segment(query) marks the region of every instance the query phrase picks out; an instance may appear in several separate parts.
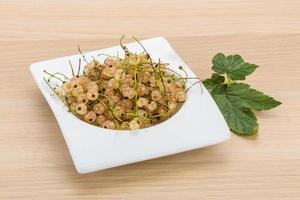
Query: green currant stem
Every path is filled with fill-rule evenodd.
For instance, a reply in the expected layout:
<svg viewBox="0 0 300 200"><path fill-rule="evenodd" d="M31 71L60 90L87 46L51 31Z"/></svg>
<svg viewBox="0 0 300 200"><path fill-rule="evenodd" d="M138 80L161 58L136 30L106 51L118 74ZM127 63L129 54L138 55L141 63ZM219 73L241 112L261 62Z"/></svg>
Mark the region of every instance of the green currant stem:
<svg viewBox="0 0 300 200"><path fill-rule="evenodd" d="M168 70L174 73L183 79L182 75L175 71L169 68L166 68L166 70Z"/></svg>
<svg viewBox="0 0 300 200"><path fill-rule="evenodd" d="M82 52L79 45L78 46L78 50L81 55L86 63L88 64L89 63Z"/></svg>
<svg viewBox="0 0 300 200"><path fill-rule="evenodd" d="M53 74L50 73L45 70L43 72L50 76L51 78L55 78L63 83L66 82ZM50 80L50 79L49 78L49 80Z"/></svg>
<svg viewBox="0 0 300 200"><path fill-rule="evenodd" d="M109 108L106 107L104 103L104 105L107 109L111 110L111 113L113 117L114 118L121 122L124 122L116 116L115 115L114 113L115 111L113 107L112 103L109 98L105 95L100 93L99 94L98 92L99 96L101 96L107 99L109 103Z"/></svg>
<svg viewBox="0 0 300 200"><path fill-rule="evenodd" d="M158 67L158 71L159 77L162 83L163 87L163 90L165 91L163 91L160 89L162 93L167 104L168 104L168 101L166 95L166 89L162 76L160 69L160 67ZM160 64L160 58L158 64L157 66L161 65Z"/></svg>
<svg viewBox="0 0 300 200"><path fill-rule="evenodd" d="M96 56L100 57L98 56L103 56L115 58L120 60L122 59L117 56L113 56L108 54L102 53L101 53Z"/></svg>
<svg viewBox="0 0 300 200"><path fill-rule="evenodd" d="M96 63L97 62L94 56L92 56L94 63Z"/></svg>
<svg viewBox="0 0 300 200"><path fill-rule="evenodd" d="M57 93L54 89L44 77L43 78L43 79L46 83L47 85L53 92L64 104L68 109L69 112L70 110L70 109L66 102L65 103L65 99L64 101L61 96L57 94Z"/></svg>
<svg viewBox="0 0 300 200"><path fill-rule="evenodd" d="M79 75L81 67L81 58L79 58L79 64L77 73L77 77Z"/></svg>
<svg viewBox="0 0 300 200"><path fill-rule="evenodd" d="M228 85L230 85L234 82L226 72L226 76Z"/></svg>
<svg viewBox="0 0 300 200"><path fill-rule="evenodd" d="M121 48L125 51L125 55L129 56L130 54L129 50L128 49L124 44L123 46L123 40L125 37L125 35L122 35L120 39L120 44Z"/></svg>
<svg viewBox="0 0 300 200"><path fill-rule="evenodd" d="M203 81L199 80L195 82L185 90L185 94L186 93L195 85L199 83L199 84L201 88L201 93L203 93L203 89L201 83Z"/></svg>
<svg viewBox="0 0 300 200"><path fill-rule="evenodd" d="M73 67L71 61L70 60L68 61L71 69L72 75L75 76Z"/></svg>
<svg viewBox="0 0 300 200"><path fill-rule="evenodd" d="M188 74L187 73L183 68L182 66L179 66L179 69L185 73L186 77L187 78L188 78ZM186 84L187 80L185 80L185 82Z"/></svg>
<svg viewBox="0 0 300 200"><path fill-rule="evenodd" d="M149 59L152 66L153 68L154 66L150 55L146 49L141 43L135 36L132 36L132 37L143 49Z"/></svg>
<svg viewBox="0 0 300 200"><path fill-rule="evenodd" d="M64 79L69 80L71 79L69 78L65 75L59 72L57 72L52 75L59 75L63 76Z"/></svg>
<svg viewBox="0 0 300 200"><path fill-rule="evenodd" d="M165 105L159 102L153 100L154 102L160 105L165 108L165 109L169 111L169 108Z"/></svg>
<svg viewBox="0 0 300 200"><path fill-rule="evenodd" d="M187 78L182 77L182 75L171 69L167 68L165 69L168 70L174 73L178 76L179 76L179 79L183 81L181 82L185 85L187 81L183 80L186 79L193 79L194 77L189 78L185 77ZM198 79L198 77L195 77L195 79Z"/></svg>
<svg viewBox="0 0 300 200"><path fill-rule="evenodd" d="M137 99L137 91L136 93L137 89L137 65L135 65L134 68L134 80L135 94L135 110L136 116L138 112Z"/></svg>

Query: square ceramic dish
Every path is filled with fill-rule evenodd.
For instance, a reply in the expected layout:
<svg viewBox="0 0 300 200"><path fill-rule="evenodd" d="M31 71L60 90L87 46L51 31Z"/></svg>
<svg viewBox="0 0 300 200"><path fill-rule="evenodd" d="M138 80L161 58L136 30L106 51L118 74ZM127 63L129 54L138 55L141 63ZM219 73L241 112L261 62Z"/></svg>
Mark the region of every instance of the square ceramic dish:
<svg viewBox="0 0 300 200"><path fill-rule="evenodd" d="M43 79L44 75L43 71L44 69L50 72L61 72L68 75L71 74L68 62L77 63L81 55L77 55L69 56L31 64L30 69L37 84L52 110L57 120L69 149L72 158L76 168L79 173L85 173L141 161L178 153L219 143L224 141L230 138L230 132L226 123L220 111L210 95L204 86L197 85L189 90L186 101L178 112L172 117L166 121L155 126L143 129L131 131L111 130L105 129L91 125L80 120L67 111L63 104L55 97L47 86ZM182 66L187 72L189 76L196 76L174 51L166 39L161 37L141 41L150 54L153 60L160 58L163 62L168 62L170 67L179 73L183 73L177 67ZM122 49L117 46L106 49L85 53L85 57L89 60L101 53L124 56ZM126 45L130 51L138 53L142 52L142 48L136 43L131 43ZM186 85L190 85L194 82L190 80ZM98 59L103 62L104 57Z"/></svg>

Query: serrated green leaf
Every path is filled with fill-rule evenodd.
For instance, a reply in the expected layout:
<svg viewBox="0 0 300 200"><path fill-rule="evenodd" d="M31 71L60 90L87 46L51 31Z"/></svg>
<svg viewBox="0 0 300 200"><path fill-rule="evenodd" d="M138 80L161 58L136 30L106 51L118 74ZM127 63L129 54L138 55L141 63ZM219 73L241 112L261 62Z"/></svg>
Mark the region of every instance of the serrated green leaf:
<svg viewBox="0 0 300 200"><path fill-rule="evenodd" d="M218 74L214 73L213 73L211 77L212 78L206 79L206 80L202 82L209 92L211 92L212 89L213 91L213 88L218 87L219 87L224 83L225 79L224 77Z"/></svg>
<svg viewBox="0 0 300 200"><path fill-rule="evenodd" d="M217 53L219 54L215 55L212 61L213 65L212 70L219 74L223 74L226 73L232 81L233 80L245 80L246 76L251 74L257 67L256 65L247 63L242 59L240 55L230 55L226 57L223 53Z"/></svg>
<svg viewBox="0 0 300 200"><path fill-rule="evenodd" d="M246 108L240 108L244 113L253 118L256 120L257 120L256 116L255 115L250 109Z"/></svg>
<svg viewBox="0 0 300 200"><path fill-rule="evenodd" d="M208 90L218 106L224 117L230 129L237 134L246 135L250 135L256 133L258 130L258 126L257 119L252 110L258 111L271 109L281 104L282 103L265 94L257 90L250 88L249 85L241 83L236 83L235 80L245 80L246 76L252 73L257 67L256 65L247 63L238 55L230 55L226 57L223 53L217 53L212 60L213 65L212 68L215 73L208 79L202 82ZM226 74L227 81L225 82L224 74Z"/></svg>
<svg viewBox="0 0 300 200"><path fill-rule="evenodd" d="M250 108L248 109L259 111L264 110L268 110L277 106L281 104L282 103L278 101L269 96L268 96L261 92L257 90L250 88L250 86L246 84L242 83L234 83L230 85L229 85L226 90L226 96L229 101L235 106L241 108Z"/></svg>
<svg viewBox="0 0 300 200"><path fill-rule="evenodd" d="M243 110L239 108L232 104L225 94L214 94L212 95L215 101L222 113L228 125L231 130L238 134L244 135L248 135L255 134L258 130L258 126L256 118L252 112L251 110L247 109L248 110Z"/></svg>
<svg viewBox="0 0 300 200"><path fill-rule="evenodd" d="M226 73L228 64L228 62L225 55L221 53L219 53L215 55L212 60L213 65L212 67L213 71L214 71L219 74L223 74Z"/></svg>

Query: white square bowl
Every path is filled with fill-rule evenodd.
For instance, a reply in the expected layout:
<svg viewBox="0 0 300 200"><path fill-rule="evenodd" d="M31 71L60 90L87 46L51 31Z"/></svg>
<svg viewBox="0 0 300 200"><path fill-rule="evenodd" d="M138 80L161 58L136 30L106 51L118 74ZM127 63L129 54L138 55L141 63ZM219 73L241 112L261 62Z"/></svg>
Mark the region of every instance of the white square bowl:
<svg viewBox="0 0 300 200"><path fill-rule="evenodd" d="M70 56L34 63L29 67L37 84L52 110L57 120L67 144L78 173L86 173L136 162L146 160L208 146L222 142L230 138L230 131L220 111L210 95L204 86L197 85L189 90L186 101L178 112L172 117L166 121L152 127L133 131L115 130L105 129L91 125L80 120L67 110L57 97L53 96L51 91L47 86L43 79L44 75L43 71L44 69L50 72L61 72L68 75L71 74L68 62L77 63L81 54ZM170 63L170 67L179 73L183 73L177 68L182 65L190 77L194 77L195 75L176 53L165 38L161 37L146 40L141 41L153 59L157 61L159 57L164 62ZM89 60L101 53L124 56L122 49L118 46L105 49L85 53L85 57ZM131 43L126 45L131 52L142 52L141 47L136 43ZM186 85L190 85L194 82L190 79Z"/></svg>

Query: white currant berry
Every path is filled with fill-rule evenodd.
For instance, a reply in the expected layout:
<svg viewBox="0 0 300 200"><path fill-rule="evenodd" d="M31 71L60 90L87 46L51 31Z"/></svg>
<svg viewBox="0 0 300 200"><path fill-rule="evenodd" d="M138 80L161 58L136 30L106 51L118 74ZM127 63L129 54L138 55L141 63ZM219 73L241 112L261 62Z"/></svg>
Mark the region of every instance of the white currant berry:
<svg viewBox="0 0 300 200"><path fill-rule="evenodd" d="M73 87L72 91L72 95L76 97L77 97L82 94L83 94L84 91L82 87L81 86L77 86L76 88Z"/></svg>
<svg viewBox="0 0 300 200"><path fill-rule="evenodd" d="M63 88L66 93L70 93L71 92L73 88L71 82L67 81L69 82L65 82L62 87L63 87Z"/></svg>
<svg viewBox="0 0 300 200"><path fill-rule="evenodd" d="M142 108L146 108L148 104L149 100L146 98L140 97L137 101L136 103L138 107Z"/></svg>
<svg viewBox="0 0 300 200"><path fill-rule="evenodd" d="M183 102L186 100L186 93L184 91L181 91L177 92L175 98L178 100L176 101Z"/></svg>
<svg viewBox="0 0 300 200"><path fill-rule="evenodd" d="M87 110L87 106L85 104L81 103L82 104L77 104L76 107L76 112L80 115L86 114Z"/></svg>
<svg viewBox="0 0 300 200"><path fill-rule="evenodd" d="M147 109L150 111L153 111L157 109L157 103L153 101L152 101L147 105Z"/></svg>
<svg viewBox="0 0 300 200"><path fill-rule="evenodd" d="M138 111L138 116L146 118L147 116L147 112L145 110L141 109L139 110Z"/></svg>
<svg viewBox="0 0 300 200"><path fill-rule="evenodd" d="M120 129L124 130L128 130L129 128L129 123L128 122L124 122L120 125Z"/></svg>
<svg viewBox="0 0 300 200"><path fill-rule="evenodd" d="M96 100L98 97L98 91L94 90L91 90L87 91L87 98L92 101Z"/></svg>
<svg viewBox="0 0 300 200"><path fill-rule="evenodd" d="M89 123L91 123L95 122L95 121L97 117L96 113L94 111L90 111L84 115L84 120Z"/></svg>
<svg viewBox="0 0 300 200"><path fill-rule="evenodd" d="M65 96L66 92L65 91L62 87L57 87L55 90L56 94L60 96Z"/></svg>
<svg viewBox="0 0 300 200"><path fill-rule="evenodd" d="M93 110L95 113L100 115L105 112L106 108L102 103L98 103L93 106Z"/></svg>
<svg viewBox="0 0 300 200"><path fill-rule="evenodd" d="M104 128L111 129L115 129L115 123L113 121L109 120L108 120L104 122L103 121L102 127Z"/></svg>
<svg viewBox="0 0 300 200"><path fill-rule="evenodd" d="M119 86L119 81L113 78L109 80L107 84L108 87L112 89L117 89Z"/></svg>
<svg viewBox="0 0 300 200"><path fill-rule="evenodd" d="M104 115L99 115L98 117L97 115L96 122L98 125L102 125L107 119Z"/></svg>
<svg viewBox="0 0 300 200"><path fill-rule="evenodd" d="M184 87L184 85L183 81L177 80L175 83L176 86L180 88Z"/></svg>
<svg viewBox="0 0 300 200"><path fill-rule="evenodd" d="M129 126L131 130L136 130L140 128L140 122L138 118L134 118L133 120L129 122Z"/></svg>
<svg viewBox="0 0 300 200"><path fill-rule="evenodd" d="M80 94L77 98L77 102L79 103L83 103L84 104L88 103L88 99L86 94Z"/></svg>
<svg viewBox="0 0 300 200"><path fill-rule="evenodd" d="M153 101L159 101L162 97L162 95L160 91L156 90L155 90L151 92L151 97Z"/></svg>
<svg viewBox="0 0 300 200"><path fill-rule="evenodd" d="M91 90L98 91L98 86L96 82L92 81L90 82L88 82L87 85L87 90Z"/></svg>
<svg viewBox="0 0 300 200"><path fill-rule="evenodd" d="M120 80L123 73L123 69L119 69L115 70L114 74L114 78L117 80Z"/></svg>
<svg viewBox="0 0 300 200"><path fill-rule="evenodd" d="M169 110L172 111L176 110L177 106L177 103L175 102L169 102L168 105Z"/></svg>

